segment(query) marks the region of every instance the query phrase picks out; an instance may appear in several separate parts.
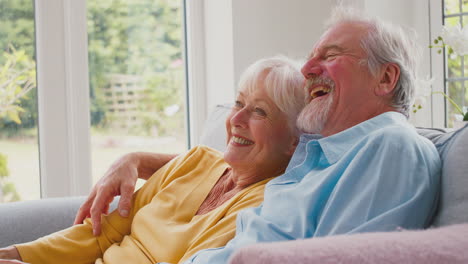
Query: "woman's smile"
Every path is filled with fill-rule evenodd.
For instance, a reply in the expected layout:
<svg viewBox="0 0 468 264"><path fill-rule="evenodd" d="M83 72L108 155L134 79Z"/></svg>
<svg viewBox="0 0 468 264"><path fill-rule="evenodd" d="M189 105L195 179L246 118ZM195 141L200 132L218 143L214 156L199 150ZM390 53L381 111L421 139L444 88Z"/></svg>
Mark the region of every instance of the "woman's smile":
<svg viewBox="0 0 468 264"><path fill-rule="evenodd" d="M252 145L255 143L252 141L239 136L233 135L231 139L231 144L235 145L239 145L244 146Z"/></svg>

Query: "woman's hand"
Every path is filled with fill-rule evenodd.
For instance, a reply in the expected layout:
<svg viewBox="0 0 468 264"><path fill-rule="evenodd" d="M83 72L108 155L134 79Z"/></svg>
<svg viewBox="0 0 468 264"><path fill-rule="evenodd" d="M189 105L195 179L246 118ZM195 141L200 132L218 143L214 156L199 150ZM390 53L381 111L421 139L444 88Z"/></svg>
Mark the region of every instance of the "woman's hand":
<svg viewBox="0 0 468 264"><path fill-rule="evenodd" d="M21 262L22 259L17 249L13 246L8 246L10 247L2 248L0 250L0 264L20 263L24 263L25 262Z"/></svg>
<svg viewBox="0 0 468 264"><path fill-rule="evenodd" d="M86 217L90 217L93 224L93 234L98 236L101 232L101 214L108 214L109 206L115 196L121 195L118 207L119 213L122 217L128 217L131 207L131 201L137 179L141 178L146 180L150 178L153 173L177 155L170 154L161 154L142 152L128 153L115 161L100 180L96 183L87 199L81 206L75 218L74 224L81 224Z"/></svg>
<svg viewBox="0 0 468 264"><path fill-rule="evenodd" d="M8 260L0 259L0 264L29 264L18 260Z"/></svg>

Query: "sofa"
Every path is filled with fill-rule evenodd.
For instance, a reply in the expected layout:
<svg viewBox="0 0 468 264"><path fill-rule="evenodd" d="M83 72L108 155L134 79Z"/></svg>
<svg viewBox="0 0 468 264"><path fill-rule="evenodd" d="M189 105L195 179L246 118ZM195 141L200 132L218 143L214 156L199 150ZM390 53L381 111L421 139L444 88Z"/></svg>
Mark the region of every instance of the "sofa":
<svg viewBox="0 0 468 264"><path fill-rule="evenodd" d="M438 150L443 162L440 199L438 211L430 228L426 230L395 230L395 232L346 235L252 245L237 251L229 261L234 264L287 263L468 263L468 123L463 128L451 131L427 128L418 128L418 132L432 141ZM47 199L6 204L0 204L0 247L29 241L72 225L75 214L85 197ZM229 108L225 105L220 105L210 112L200 143L224 151L226 138L224 124ZM115 208L118 200L114 200L111 208Z"/></svg>

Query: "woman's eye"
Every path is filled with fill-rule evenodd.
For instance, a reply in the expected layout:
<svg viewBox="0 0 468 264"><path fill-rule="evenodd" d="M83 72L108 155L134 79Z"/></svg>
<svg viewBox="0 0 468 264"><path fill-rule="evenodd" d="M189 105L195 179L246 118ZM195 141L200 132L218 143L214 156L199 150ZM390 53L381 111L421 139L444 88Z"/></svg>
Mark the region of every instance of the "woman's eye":
<svg viewBox="0 0 468 264"><path fill-rule="evenodd" d="M235 101L234 107L237 108L242 108L244 106L242 102L238 101Z"/></svg>
<svg viewBox="0 0 468 264"><path fill-rule="evenodd" d="M267 115L265 111L262 109L257 107L254 109L255 113L256 113L262 116L266 116Z"/></svg>

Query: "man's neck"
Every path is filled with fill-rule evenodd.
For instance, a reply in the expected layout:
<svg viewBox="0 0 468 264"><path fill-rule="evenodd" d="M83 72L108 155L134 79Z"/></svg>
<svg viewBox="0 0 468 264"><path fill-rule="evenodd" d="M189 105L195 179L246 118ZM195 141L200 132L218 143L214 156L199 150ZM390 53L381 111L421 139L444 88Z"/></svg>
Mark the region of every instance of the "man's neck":
<svg viewBox="0 0 468 264"><path fill-rule="evenodd" d="M367 115L363 118L355 118L357 117L347 119L345 122L341 121L339 121L329 120L323 129L322 128L321 135L325 136L326 137L339 133L357 125L373 118L387 112L398 112L393 108L389 108L384 111L378 111Z"/></svg>

